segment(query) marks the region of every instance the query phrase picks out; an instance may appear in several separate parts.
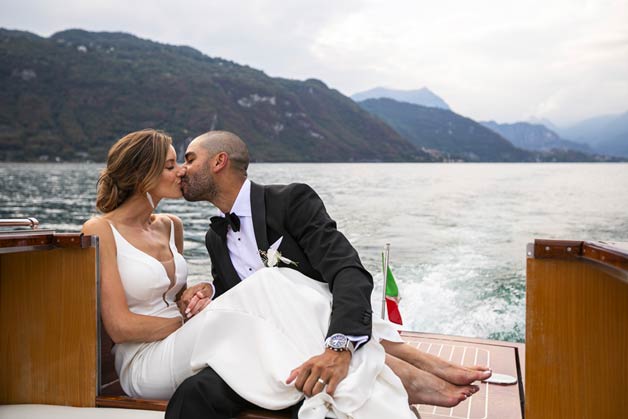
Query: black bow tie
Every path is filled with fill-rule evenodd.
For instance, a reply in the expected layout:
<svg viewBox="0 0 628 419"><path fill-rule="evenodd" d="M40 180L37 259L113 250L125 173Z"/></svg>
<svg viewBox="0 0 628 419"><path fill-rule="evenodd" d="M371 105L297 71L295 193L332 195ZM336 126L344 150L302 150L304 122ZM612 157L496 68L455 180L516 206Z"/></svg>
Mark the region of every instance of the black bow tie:
<svg viewBox="0 0 628 419"><path fill-rule="evenodd" d="M229 224L234 232L238 232L240 229L240 219L236 214L232 213L226 213L225 217L215 216L211 217L210 220L211 221L210 228L220 236L224 240L226 239L227 231Z"/></svg>

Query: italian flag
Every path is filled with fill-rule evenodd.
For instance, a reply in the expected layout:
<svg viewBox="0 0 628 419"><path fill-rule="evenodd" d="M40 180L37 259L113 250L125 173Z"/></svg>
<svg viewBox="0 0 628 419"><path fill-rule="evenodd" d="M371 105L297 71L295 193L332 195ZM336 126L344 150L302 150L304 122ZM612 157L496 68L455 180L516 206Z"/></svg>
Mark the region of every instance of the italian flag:
<svg viewBox="0 0 628 419"><path fill-rule="evenodd" d="M386 306L388 316L388 320L394 323L401 325L403 324L401 315L399 311L398 304L400 300L399 292L390 266L388 266L385 285L386 287L386 292L385 296ZM382 261L384 264L384 256L382 252Z"/></svg>

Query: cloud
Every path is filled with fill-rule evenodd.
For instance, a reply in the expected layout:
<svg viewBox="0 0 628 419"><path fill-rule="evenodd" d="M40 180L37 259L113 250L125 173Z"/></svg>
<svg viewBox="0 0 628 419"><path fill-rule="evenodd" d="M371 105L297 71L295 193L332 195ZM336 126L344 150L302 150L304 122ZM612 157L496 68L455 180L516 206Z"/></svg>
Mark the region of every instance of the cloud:
<svg viewBox="0 0 628 419"><path fill-rule="evenodd" d="M299 0L280 2L270 0L214 1L135 1L23 0L19 2L1 0L0 26L29 30L44 35L72 27L94 30L123 31L161 42L192 46L209 55L228 59L260 69L273 76L302 79L317 78L347 94L381 85L403 89L414 89L427 86L441 96L458 112L478 119L519 120L534 116L551 118L559 123L603 113L625 111L628 107L628 0L531 0L521 1L477 0L470 2L443 0L439 2L402 0L391 2L376 0L323 1Z"/></svg>

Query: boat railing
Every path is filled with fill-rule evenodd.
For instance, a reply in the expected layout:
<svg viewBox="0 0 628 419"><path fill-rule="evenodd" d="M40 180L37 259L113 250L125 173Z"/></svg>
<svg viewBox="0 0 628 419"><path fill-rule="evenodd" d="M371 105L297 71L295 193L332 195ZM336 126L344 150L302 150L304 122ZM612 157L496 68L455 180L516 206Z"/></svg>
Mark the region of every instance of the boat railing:
<svg viewBox="0 0 628 419"><path fill-rule="evenodd" d="M0 227L29 227L34 230L39 227L39 221L35 218L27 218L23 219L0 219Z"/></svg>

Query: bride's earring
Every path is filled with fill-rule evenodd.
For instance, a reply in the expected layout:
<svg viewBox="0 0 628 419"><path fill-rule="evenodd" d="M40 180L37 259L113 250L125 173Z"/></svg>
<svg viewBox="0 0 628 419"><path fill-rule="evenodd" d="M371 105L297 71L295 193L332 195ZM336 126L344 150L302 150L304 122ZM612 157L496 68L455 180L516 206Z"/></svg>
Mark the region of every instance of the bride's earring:
<svg viewBox="0 0 628 419"><path fill-rule="evenodd" d="M154 210L155 208L154 202L152 198L152 197L149 192L146 192L146 196L148 200L149 203Z"/></svg>

